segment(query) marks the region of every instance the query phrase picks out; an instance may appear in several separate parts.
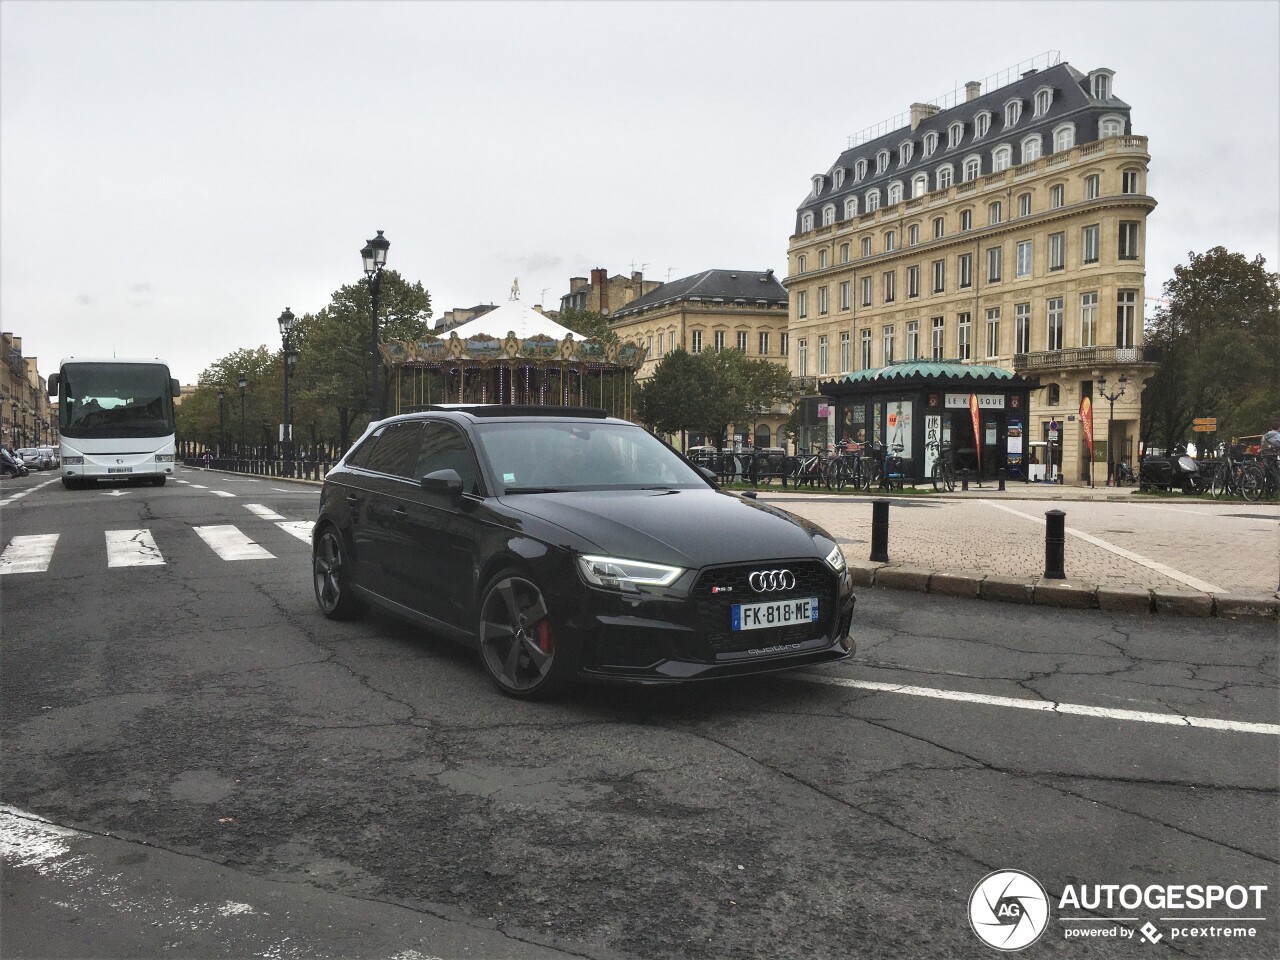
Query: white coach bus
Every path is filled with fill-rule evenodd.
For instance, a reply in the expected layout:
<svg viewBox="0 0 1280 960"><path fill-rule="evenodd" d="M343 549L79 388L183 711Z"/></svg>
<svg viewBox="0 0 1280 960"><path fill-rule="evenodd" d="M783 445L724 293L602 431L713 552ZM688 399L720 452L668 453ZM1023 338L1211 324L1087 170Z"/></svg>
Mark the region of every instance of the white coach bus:
<svg viewBox="0 0 1280 960"><path fill-rule="evenodd" d="M174 398L180 394L179 380L171 378L167 364L159 359L69 358L62 360L59 372L48 377L48 395L58 401L62 482L69 490L101 480L141 480L161 487L174 470L175 440Z"/></svg>

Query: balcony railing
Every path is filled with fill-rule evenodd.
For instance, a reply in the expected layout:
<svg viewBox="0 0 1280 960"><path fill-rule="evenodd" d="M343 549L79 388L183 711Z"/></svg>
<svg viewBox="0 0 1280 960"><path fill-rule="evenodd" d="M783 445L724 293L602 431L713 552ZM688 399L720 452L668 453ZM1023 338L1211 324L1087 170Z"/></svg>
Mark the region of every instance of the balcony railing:
<svg viewBox="0 0 1280 960"><path fill-rule="evenodd" d="M1161 358L1159 348L1144 345L1133 347L1086 347L1018 354L1014 356L1014 370L1020 372L1033 372L1038 370L1071 368L1152 364L1160 363Z"/></svg>

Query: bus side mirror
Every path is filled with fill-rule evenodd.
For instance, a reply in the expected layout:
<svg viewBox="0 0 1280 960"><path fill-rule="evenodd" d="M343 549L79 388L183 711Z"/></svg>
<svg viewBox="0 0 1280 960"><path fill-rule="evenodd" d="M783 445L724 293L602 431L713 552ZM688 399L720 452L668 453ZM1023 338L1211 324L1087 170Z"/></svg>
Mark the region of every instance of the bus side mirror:
<svg viewBox="0 0 1280 960"><path fill-rule="evenodd" d="M171 396L178 397L181 395L181 386L179 380L175 378L170 378L170 384Z"/></svg>
<svg viewBox="0 0 1280 960"><path fill-rule="evenodd" d="M60 374L54 373L49 375L47 382L47 393L50 398L58 396L60 381Z"/></svg>

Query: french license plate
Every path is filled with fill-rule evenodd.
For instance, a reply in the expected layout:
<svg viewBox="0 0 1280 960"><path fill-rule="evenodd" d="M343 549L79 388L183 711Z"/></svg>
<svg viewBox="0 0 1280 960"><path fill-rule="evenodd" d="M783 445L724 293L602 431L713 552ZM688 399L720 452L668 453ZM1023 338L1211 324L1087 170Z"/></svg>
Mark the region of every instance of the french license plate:
<svg viewBox="0 0 1280 960"><path fill-rule="evenodd" d="M118 467L116 468L108 468L108 474L114 474L133 473L133 467Z"/></svg>
<svg viewBox="0 0 1280 960"><path fill-rule="evenodd" d="M819 607L817 597L748 604L739 604L731 606L732 630L737 631L782 627L807 622L817 622L819 618Z"/></svg>

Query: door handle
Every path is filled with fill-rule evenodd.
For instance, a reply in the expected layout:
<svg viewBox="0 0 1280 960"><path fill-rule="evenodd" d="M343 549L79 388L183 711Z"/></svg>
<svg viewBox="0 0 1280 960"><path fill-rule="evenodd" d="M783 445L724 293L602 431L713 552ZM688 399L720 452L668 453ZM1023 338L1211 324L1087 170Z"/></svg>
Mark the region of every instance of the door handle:
<svg viewBox="0 0 1280 960"><path fill-rule="evenodd" d="M345 499L349 505L354 506L358 505L359 499L356 495L347 495Z"/></svg>
<svg viewBox="0 0 1280 960"><path fill-rule="evenodd" d="M407 515L407 510L403 507L395 507L392 512L397 519L404 519Z"/></svg>

